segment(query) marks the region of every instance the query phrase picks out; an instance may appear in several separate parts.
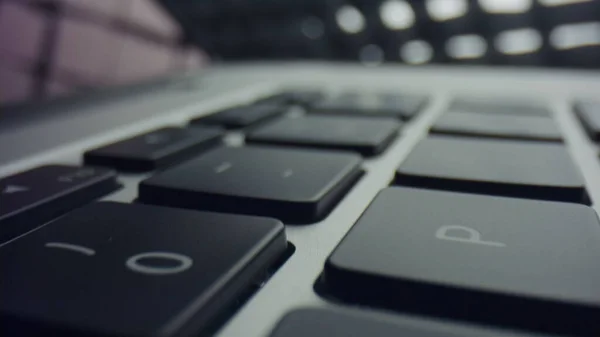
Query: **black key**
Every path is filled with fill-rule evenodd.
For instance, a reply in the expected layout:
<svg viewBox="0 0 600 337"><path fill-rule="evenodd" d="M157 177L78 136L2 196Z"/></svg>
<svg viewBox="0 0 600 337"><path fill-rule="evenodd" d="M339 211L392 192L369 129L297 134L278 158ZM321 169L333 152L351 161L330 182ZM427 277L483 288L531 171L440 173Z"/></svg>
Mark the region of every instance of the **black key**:
<svg viewBox="0 0 600 337"><path fill-rule="evenodd" d="M288 91L284 93L288 103L295 104L307 107L317 103L324 98L324 94L320 91L316 90L294 90L292 91Z"/></svg>
<svg viewBox="0 0 600 337"><path fill-rule="evenodd" d="M29 336L33 335L66 336L194 336L210 327L213 320L234 306L240 296L258 282L263 281L263 274L281 257L287 246L283 225L277 220L265 218L196 212L151 206L110 203L98 203L77 210L5 246L0 249L0 323L7 336Z"/></svg>
<svg viewBox="0 0 600 337"><path fill-rule="evenodd" d="M204 210L269 216L293 223L306 223L322 219L346 193L362 173L360 166L361 161L359 156L352 154L321 151L293 150L263 147L254 147L232 148L225 147L210 152L198 158L168 170L143 181L139 187L139 200L145 203Z"/></svg>
<svg viewBox="0 0 600 337"><path fill-rule="evenodd" d="M281 115L286 109L285 106L273 104L256 104L254 105L242 106L229 109L210 115L198 118L191 121L191 123L195 125L199 124L216 125L231 129L240 128L244 128L260 122L262 122Z"/></svg>
<svg viewBox="0 0 600 337"><path fill-rule="evenodd" d="M245 139L251 143L260 143L276 145L323 148L354 151L366 156L380 154L396 138L399 127L399 123L395 120L390 118L374 118L376 119L357 117L336 117L311 115L299 118L283 118L272 122L250 133Z"/></svg>
<svg viewBox="0 0 600 337"><path fill-rule="evenodd" d="M518 333L502 329L479 328L472 326L438 321L404 317L396 315L390 315L377 312L362 312L355 310L299 309L291 312L281 319L269 337L328 337L332 336L347 337L364 337L368 336L379 337L533 337L542 335Z"/></svg>
<svg viewBox="0 0 600 337"><path fill-rule="evenodd" d="M447 137L429 137L418 144L396 172L396 184L418 187L517 197L583 203L589 203L583 179L565 147L560 144L490 140L476 140Z"/></svg>
<svg viewBox="0 0 600 337"><path fill-rule="evenodd" d="M490 138L524 140L546 141L561 142L563 137L553 119L543 116L528 115L518 116L512 116L504 114L485 114L469 112L453 112L446 113L435 123L431 129L431 133L461 136L468 136Z"/></svg>
<svg viewBox="0 0 600 337"><path fill-rule="evenodd" d="M373 117L387 117L400 118L406 120L411 118L417 114L422 108L426 102L426 98L422 97L394 94L366 95L361 95L348 93L321 101L312 108L311 112L338 114L347 115L357 115Z"/></svg>
<svg viewBox="0 0 600 337"><path fill-rule="evenodd" d="M264 97L262 97L252 102L252 104L259 105L281 105L279 106L285 105L289 103L289 98L287 93L283 92L279 92L279 93L274 94Z"/></svg>
<svg viewBox="0 0 600 337"><path fill-rule="evenodd" d="M150 171L173 164L188 158L221 142L221 131L216 128L206 127L182 128L168 127L158 130L86 152L84 156L86 164L111 167L121 171L134 172Z"/></svg>
<svg viewBox="0 0 600 337"><path fill-rule="evenodd" d="M475 321L578 336L600 336L600 325L597 320L600 314L600 271L597 267L600 256L600 224L594 210L586 206L564 203L507 198L405 188L387 188L380 193L328 259L323 278L329 291L339 298L360 304L464 320Z"/></svg>
<svg viewBox="0 0 600 337"><path fill-rule="evenodd" d="M277 94L262 98L254 102L256 104L265 104L294 105L298 105L306 107L310 106L323 99L325 95L321 91L315 90L306 90L300 89L298 90L293 90L281 92Z"/></svg>
<svg viewBox="0 0 600 337"><path fill-rule="evenodd" d="M102 168L80 167L57 165L39 167L22 173L0 179L0 242L7 240L22 234L42 224L75 208L90 202L119 188L115 172L111 170Z"/></svg>
<svg viewBox="0 0 600 337"><path fill-rule="evenodd" d="M600 140L600 104L596 103L588 102L583 102L575 104L575 110L585 129L589 136L592 140L596 141Z"/></svg>
<svg viewBox="0 0 600 337"><path fill-rule="evenodd" d="M459 111L482 113L521 115L528 115L549 116L550 112L547 108L526 102L513 102L502 100L481 100L460 99L453 101L449 109L450 112Z"/></svg>
<svg viewBox="0 0 600 337"><path fill-rule="evenodd" d="M427 97L393 94L381 94L379 97L381 101L379 109L382 114L387 113L391 115L397 116L405 120L413 118L417 113L421 111L427 102Z"/></svg>

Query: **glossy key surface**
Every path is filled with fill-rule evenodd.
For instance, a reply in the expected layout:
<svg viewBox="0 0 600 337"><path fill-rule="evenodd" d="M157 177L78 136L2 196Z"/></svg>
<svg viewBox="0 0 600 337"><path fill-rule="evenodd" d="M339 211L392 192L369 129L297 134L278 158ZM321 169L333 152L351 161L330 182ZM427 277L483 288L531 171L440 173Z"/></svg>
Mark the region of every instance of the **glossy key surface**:
<svg viewBox="0 0 600 337"><path fill-rule="evenodd" d="M395 184L408 186L494 195L510 196L524 198L589 203L583 179L571 156L562 144L462 138L443 136L431 136L421 140L397 170Z"/></svg>
<svg viewBox="0 0 600 337"><path fill-rule="evenodd" d="M445 113L437 120L431 128L430 132L436 134L441 134L479 138L490 138L523 140L557 142L562 142L562 135L556 123L552 118L545 116L532 116L526 115L516 116L504 114L484 114L473 112L464 112L455 111Z"/></svg>
<svg viewBox="0 0 600 337"><path fill-rule="evenodd" d="M295 118L282 118L269 123L250 133L246 139L249 143L253 143L299 147L309 147L351 151L359 153L365 156L371 156L383 152L392 141L396 138L400 124L392 118L374 118L339 116L310 115L305 117Z"/></svg>
<svg viewBox="0 0 600 337"><path fill-rule="evenodd" d="M526 115L549 116L550 112L547 108L542 105L530 102L520 102L505 98L501 99L482 99L460 98L456 98L451 104L448 111L463 111L481 113L483 113L517 115Z"/></svg>
<svg viewBox="0 0 600 337"><path fill-rule="evenodd" d="M204 155L158 174L142 182L139 187L139 200L145 203L203 210L268 216L277 218L285 222L298 223L314 222L323 218L345 195L362 173L360 156L351 153L250 146L237 148L231 147L219 148Z"/></svg>
<svg viewBox="0 0 600 337"><path fill-rule="evenodd" d="M427 101L425 97L390 93L361 95L357 93L342 93L344 94L321 100L310 109L309 112L343 115L351 115L375 117L388 117L399 118L405 120L412 118L418 113Z"/></svg>
<svg viewBox="0 0 600 337"><path fill-rule="evenodd" d="M118 189L119 185L114 171L109 169L93 167L82 167L62 165L49 165L36 168L4 178L0 180L0 243L26 232L54 218Z"/></svg>
<svg viewBox="0 0 600 337"><path fill-rule="evenodd" d="M215 125L231 129L244 128L270 119L276 117L281 114L286 110L286 107L280 104L264 104L256 104L232 108L192 120L191 122L194 126L199 125Z"/></svg>
<svg viewBox="0 0 600 337"><path fill-rule="evenodd" d="M280 320L270 337L328 337L332 336L341 337L359 337L366 336L389 337L529 337L542 336L537 334L519 333L503 329L469 326L461 324L451 324L447 321L439 321L419 319L415 317L398 316L365 310L353 310L317 309L305 308L292 311Z"/></svg>
<svg viewBox="0 0 600 337"><path fill-rule="evenodd" d="M600 140L600 104L596 102L578 102L575 106L575 111L581 122L584 128L592 140L596 141Z"/></svg>
<svg viewBox="0 0 600 337"><path fill-rule="evenodd" d="M89 165L107 166L121 171L134 172L140 172L149 171L165 167L198 154L220 143L222 133L218 128L210 127L202 127L184 128L168 127L88 151L84 155L85 163Z"/></svg>
<svg viewBox="0 0 600 337"><path fill-rule="evenodd" d="M199 212L150 206L113 203L97 203L79 209L47 225L0 248L0 330L3 336L197 336L212 328L219 317L236 306L244 293L262 281L265 274L282 255L287 245L283 225L275 219Z"/></svg>
<svg viewBox="0 0 600 337"><path fill-rule="evenodd" d="M348 302L457 319L512 326L550 333L596 336L600 334L597 318L600 313L600 270L596 267L600 254L600 225L595 210L586 206L566 203L528 200L393 187L381 192L329 257L325 266L323 278L329 292Z"/></svg>

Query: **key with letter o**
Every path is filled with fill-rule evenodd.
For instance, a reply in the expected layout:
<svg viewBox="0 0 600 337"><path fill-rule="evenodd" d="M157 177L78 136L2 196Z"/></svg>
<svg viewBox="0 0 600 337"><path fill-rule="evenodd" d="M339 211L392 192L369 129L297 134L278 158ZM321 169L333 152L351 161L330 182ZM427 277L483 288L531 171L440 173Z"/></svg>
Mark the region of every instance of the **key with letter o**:
<svg viewBox="0 0 600 337"><path fill-rule="evenodd" d="M209 213L152 206L123 204L104 202L83 207L20 238L0 247L0 335L5 336L55 335L98 336L196 336L205 332L214 319L230 309L250 288L264 280L264 275L281 257L287 246L283 225L277 220L259 217Z"/></svg>

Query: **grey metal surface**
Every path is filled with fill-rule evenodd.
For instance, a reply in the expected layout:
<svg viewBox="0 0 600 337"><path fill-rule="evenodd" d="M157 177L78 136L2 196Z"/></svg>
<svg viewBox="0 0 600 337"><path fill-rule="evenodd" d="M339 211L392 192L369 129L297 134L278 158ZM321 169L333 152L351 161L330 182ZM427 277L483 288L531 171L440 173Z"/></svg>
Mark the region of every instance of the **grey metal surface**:
<svg viewBox="0 0 600 337"><path fill-rule="evenodd" d="M588 138L570 108L570 101L575 98L594 98L600 90L600 77L598 73L497 68L427 67L420 68L394 67L365 68L361 66L322 64L276 64L272 63L221 67L206 72L200 85L169 91L158 93L99 107L88 107L52 119L1 132L0 137L0 177L42 164L53 163L80 164L85 150L160 127L171 125L185 125L189 119L210 113L216 109L264 95L280 86L317 86L333 92L347 88L365 92L382 90L408 94L413 93L430 95L432 99L423 112L404 126L399 137L382 155L365 161L366 174L326 219L313 225L287 228L288 239L296 246L296 252L218 333L219 337L253 337L266 336L283 314L298 307L330 307L336 305L319 297L313 290L313 283L321 272L326 258L374 197L379 190L389 185L397 168L417 142L425 136L429 127L443 111L453 97L492 97L539 102L550 107L565 137L565 144L572 158L581 169L596 212L600 211L600 166L596 147ZM146 175L122 175L120 179L126 188L104 199L127 202L133 200L137 194L137 184ZM240 143L240 135L231 135L230 142Z"/></svg>

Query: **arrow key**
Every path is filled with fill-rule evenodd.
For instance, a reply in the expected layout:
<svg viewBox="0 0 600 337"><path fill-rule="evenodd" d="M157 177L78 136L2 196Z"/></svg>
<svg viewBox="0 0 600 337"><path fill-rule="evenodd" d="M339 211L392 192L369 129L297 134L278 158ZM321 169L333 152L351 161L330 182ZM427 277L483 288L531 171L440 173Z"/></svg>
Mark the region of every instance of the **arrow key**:
<svg viewBox="0 0 600 337"><path fill-rule="evenodd" d="M0 243L11 239L71 210L94 200L118 188L115 172L110 169L56 165L40 167L8 177L0 179Z"/></svg>

